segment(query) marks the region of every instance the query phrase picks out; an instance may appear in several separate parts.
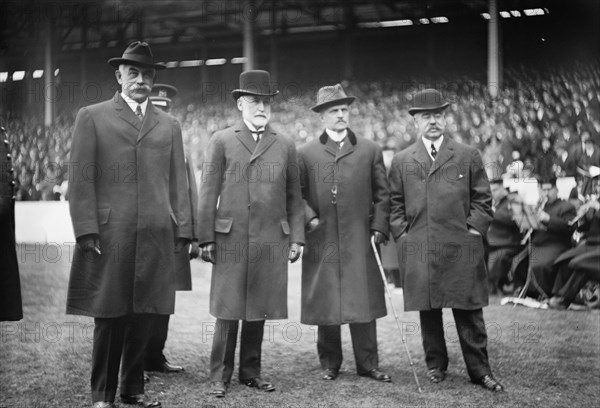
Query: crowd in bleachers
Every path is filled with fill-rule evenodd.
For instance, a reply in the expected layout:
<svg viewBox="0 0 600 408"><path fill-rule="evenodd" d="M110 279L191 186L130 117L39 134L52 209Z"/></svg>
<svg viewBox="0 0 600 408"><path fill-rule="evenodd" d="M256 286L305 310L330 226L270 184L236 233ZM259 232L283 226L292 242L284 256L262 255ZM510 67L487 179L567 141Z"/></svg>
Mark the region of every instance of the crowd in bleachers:
<svg viewBox="0 0 600 408"><path fill-rule="evenodd" d="M583 133L587 133L595 145L599 146L600 124L600 62L596 61L540 70L519 66L505 69L504 86L497 98L491 98L483 76L427 77L414 77L409 81L349 82L343 84L349 94L357 96L357 103L352 105L351 126L359 135L377 141L385 150L398 151L414 142L414 123L407 111L412 93L426 87L437 87L451 103L447 116L447 131L457 140L478 146L486 163L496 163L497 174L489 174L493 178L504 172L519 175L541 173L545 177L551 175L573 175L577 173L572 149L579 144ZM54 126L47 128L33 118L3 117L2 121L9 134L18 181L17 200L49 200L64 196L67 173L63 165L68 159L73 121L76 111L58 118ZM188 97L176 102L172 113L181 122L185 143L196 166L201 166L203 150L213 132L228 126L237 117L235 103L228 97L202 104L199 96ZM315 137L322 129L317 116L309 109L314 103L314 92L300 92L296 95L285 94L274 99L272 124L279 130L293 137L301 144Z"/></svg>

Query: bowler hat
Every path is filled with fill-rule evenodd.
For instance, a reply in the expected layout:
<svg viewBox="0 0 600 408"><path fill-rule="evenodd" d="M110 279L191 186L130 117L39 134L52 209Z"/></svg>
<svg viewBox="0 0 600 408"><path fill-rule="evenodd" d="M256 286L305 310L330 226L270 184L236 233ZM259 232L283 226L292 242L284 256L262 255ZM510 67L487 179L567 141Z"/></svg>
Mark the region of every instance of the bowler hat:
<svg viewBox="0 0 600 408"><path fill-rule="evenodd" d="M259 70L250 70L241 73L239 79L239 88L232 91L233 98L236 100L241 96L245 95L264 96L275 96L280 92L275 89L275 84L271 82L269 71Z"/></svg>
<svg viewBox="0 0 600 408"><path fill-rule="evenodd" d="M347 96L340 83L332 86L325 86L319 89L317 96L317 104L311 108L315 112L320 112L326 108L333 105L348 104L348 105L353 103L356 97L352 96Z"/></svg>
<svg viewBox="0 0 600 408"><path fill-rule="evenodd" d="M434 89L426 89L415 93L413 97L413 107L408 109L409 114L413 115L416 113L426 111L433 111L442 110L448 107L449 103L444 100L441 93Z"/></svg>
<svg viewBox="0 0 600 408"><path fill-rule="evenodd" d="M162 64L155 63L149 44L145 42L135 41L130 44L124 52L122 56L109 59L108 62L112 67L118 68L120 64L130 64L151 67L157 70L167 68Z"/></svg>

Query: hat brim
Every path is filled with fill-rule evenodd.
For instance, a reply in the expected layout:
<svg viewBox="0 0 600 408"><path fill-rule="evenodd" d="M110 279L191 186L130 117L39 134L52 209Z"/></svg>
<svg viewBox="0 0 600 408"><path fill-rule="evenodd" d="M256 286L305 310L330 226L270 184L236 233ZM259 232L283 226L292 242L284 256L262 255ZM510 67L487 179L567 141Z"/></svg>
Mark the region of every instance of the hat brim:
<svg viewBox="0 0 600 408"><path fill-rule="evenodd" d="M256 92L240 89L236 89L232 91L231 92L231 93L235 101L236 100L242 96L274 96L278 94L279 92L277 89L276 91L269 93L262 93Z"/></svg>
<svg viewBox="0 0 600 408"><path fill-rule="evenodd" d="M333 100L329 101L316 105L311 108L313 111L318 113L322 111L328 107L336 105L348 104L349 105L351 104L355 101L356 97L352 96L348 96L350 97L346 97Z"/></svg>
<svg viewBox="0 0 600 408"><path fill-rule="evenodd" d="M108 64L117 69L121 64L128 64L146 67L150 67L156 70L161 70L166 68L165 64L155 63L151 64L144 62L132 59L122 58L112 58L108 60Z"/></svg>
<svg viewBox="0 0 600 408"><path fill-rule="evenodd" d="M408 109L408 113L414 116L416 113L428 111L432 111L445 110L450 104L446 102L442 104L442 105L430 107L421 107L417 108L417 107L410 108Z"/></svg>

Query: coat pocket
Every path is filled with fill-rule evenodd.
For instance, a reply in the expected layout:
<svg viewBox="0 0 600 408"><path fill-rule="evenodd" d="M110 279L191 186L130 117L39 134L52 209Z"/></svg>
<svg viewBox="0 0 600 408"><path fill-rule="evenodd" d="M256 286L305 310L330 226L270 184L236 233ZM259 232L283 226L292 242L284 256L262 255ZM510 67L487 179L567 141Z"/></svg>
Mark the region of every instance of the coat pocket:
<svg viewBox="0 0 600 408"><path fill-rule="evenodd" d="M110 214L111 210L110 208L105 208L107 209L99 209L97 210L98 220L98 224L101 225L107 224L110 218Z"/></svg>
<svg viewBox="0 0 600 408"><path fill-rule="evenodd" d="M290 228L288 222L285 220L281 220L281 224L282 230L285 235L290 235Z"/></svg>
<svg viewBox="0 0 600 408"><path fill-rule="evenodd" d="M217 232L226 234L230 232L232 226L233 220L233 218L228 217L226 218L215 218L214 231Z"/></svg>

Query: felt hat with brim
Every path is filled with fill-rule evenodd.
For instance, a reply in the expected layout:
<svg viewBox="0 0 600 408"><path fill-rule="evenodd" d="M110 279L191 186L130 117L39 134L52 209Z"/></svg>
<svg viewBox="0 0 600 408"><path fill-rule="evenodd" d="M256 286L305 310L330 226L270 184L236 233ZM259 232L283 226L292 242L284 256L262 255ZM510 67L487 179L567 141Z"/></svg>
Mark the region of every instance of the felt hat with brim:
<svg viewBox="0 0 600 408"><path fill-rule="evenodd" d="M245 95L260 96L276 96L279 92L271 81L270 75L268 71L260 70L250 70L241 73L239 79L239 88L235 89L231 92L234 99L236 100L240 97Z"/></svg>
<svg viewBox="0 0 600 408"><path fill-rule="evenodd" d="M171 99L176 95L178 90L173 86L166 84L154 84L153 88L152 86L151 96L161 97Z"/></svg>
<svg viewBox="0 0 600 408"><path fill-rule="evenodd" d="M154 69L159 70L166 68L164 64L155 63L152 52L149 45L145 42L135 41L130 44L124 52L122 56L109 59L108 62L111 66L117 68L122 64L128 64L154 68Z"/></svg>
<svg viewBox="0 0 600 408"><path fill-rule="evenodd" d="M413 115L413 116L417 113L427 111L439 111L445 109L449 106L449 103L444 100L441 93L434 89L426 89L415 93L413 97L413 107L408 109L409 114Z"/></svg>
<svg viewBox="0 0 600 408"><path fill-rule="evenodd" d="M353 96L347 96L340 83L332 86L327 86L320 88L317 94L317 104L310 109L316 112L320 112L327 108L331 106L345 104L349 105L353 103L356 98Z"/></svg>

